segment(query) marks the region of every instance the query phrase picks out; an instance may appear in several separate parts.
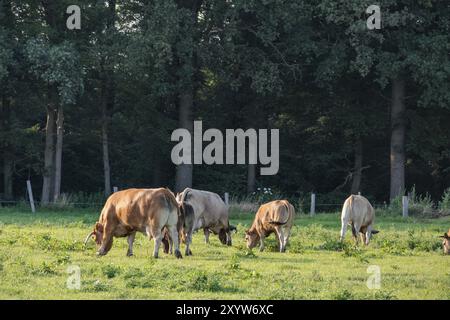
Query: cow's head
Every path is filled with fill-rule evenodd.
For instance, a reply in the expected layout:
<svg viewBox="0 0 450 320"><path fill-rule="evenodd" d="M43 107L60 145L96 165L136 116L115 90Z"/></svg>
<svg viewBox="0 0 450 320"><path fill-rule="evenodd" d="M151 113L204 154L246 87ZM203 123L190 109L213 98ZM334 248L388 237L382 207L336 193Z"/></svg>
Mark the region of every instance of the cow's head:
<svg viewBox="0 0 450 320"><path fill-rule="evenodd" d="M93 231L86 237L84 244L86 245L88 241L92 238L96 243L98 248L99 247L103 244L102 243L104 229L103 225L101 223L97 222L94 227Z"/></svg>
<svg viewBox="0 0 450 320"><path fill-rule="evenodd" d="M247 230L245 233L245 238L247 245L248 248L251 249L255 247L260 239L259 234L255 231Z"/></svg>
<svg viewBox="0 0 450 320"><path fill-rule="evenodd" d="M450 254L450 230L448 233L444 233L444 235L440 237L443 239L442 245L443 247L444 254Z"/></svg>

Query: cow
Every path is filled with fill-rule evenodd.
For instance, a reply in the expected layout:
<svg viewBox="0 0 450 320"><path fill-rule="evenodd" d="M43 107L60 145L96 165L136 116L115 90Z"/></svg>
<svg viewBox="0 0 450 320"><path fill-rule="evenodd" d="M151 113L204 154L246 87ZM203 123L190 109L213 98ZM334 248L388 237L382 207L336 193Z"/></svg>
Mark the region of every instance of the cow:
<svg viewBox="0 0 450 320"><path fill-rule="evenodd" d="M366 198L360 195L351 195L345 200L341 215L341 221L340 242L344 240L348 224L352 225L352 231L356 244L358 244L358 234L361 233L361 238L364 244L368 245L373 234L380 232L373 229L375 214L374 208Z"/></svg>
<svg viewBox="0 0 450 320"><path fill-rule="evenodd" d="M294 207L286 200L276 200L264 204L259 207L252 225L246 232L245 238L249 249L255 248L259 240L260 245L259 250L264 251L264 241L266 237L275 232L279 242L279 252L285 252L292 226L293 226L295 215Z"/></svg>
<svg viewBox="0 0 450 320"><path fill-rule="evenodd" d="M153 258L158 258L158 252L163 236L163 229L166 228L174 240L175 250L175 257L182 258L179 248L177 225L179 213L179 209L174 194L169 190L165 188L158 188L156 189L129 189L117 192L111 195L107 200L101 212L98 222L95 224L94 229L85 239L85 245L92 236L98 247L98 256L106 255L111 248L113 241L113 237L128 237L128 246L127 256L133 256L133 243L137 231L146 234L150 241L153 237L155 244L153 254Z"/></svg>
<svg viewBox="0 0 450 320"><path fill-rule="evenodd" d="M450 254L450 228L447 233L444 233L444 235L439 237L443 238L443 242L442 243L444 254Z"/></svg>
<svg viewBox="0 0 450 320"><path fill-rule="evenodd" d="M187 188L180 193L178 193L176 197L179 204L186 203L190 205L193 209L194 215L194 223L192 228L186 231L185 235L186 241L186 250L187 252L192 241L192 233L200 229L203 229L205 237L205 242L209 243L209 233L219 234L219 238L222 243L230 246L232 245L231 236L231 231L235 229L235 227L229 225L228 207L220 197L218 194L212 192Z"/></svg>

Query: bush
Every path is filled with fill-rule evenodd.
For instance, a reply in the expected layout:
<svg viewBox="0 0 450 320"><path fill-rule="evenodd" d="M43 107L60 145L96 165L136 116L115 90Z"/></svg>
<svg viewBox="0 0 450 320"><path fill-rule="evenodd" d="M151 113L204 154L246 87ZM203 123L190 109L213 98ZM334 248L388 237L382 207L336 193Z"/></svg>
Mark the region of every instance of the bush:
<svg viewBox="0 0 450 320"><path fill-rule="evenodd" d="M417 194L415 187L414 185L409 193L408 192L409 198L409 215L414 216L429 216L435 214L434 208L434 204L429 194L421 195ZM400 215L402 212L402 197L403 196L399 195L390 202L389 210L391 213Z"/></svg>
<svg viewBox="0 0 450 320"><path fill-rule="evenodd" d="M209 292L221 291L222 289L219 279L217 275L208 275L205 273L200 271L198 272L194 272L191 278L189 279L188 284L188 288L192 290L199 291L211 291Z"/></svg>
<svg viewBox="0 0 450 320"><path fill-rule="evenodd" d="M450 213L450 188L449 188L445 190L442 196L441 200L438 205L439 212L442 214L449 215Z"/></svg>
<svg viewBox="0 0 450 320"><path fill-rule="evenodd" d="M102 269L102 272L106 277L110 279L113 278L119 274L120 274L121 270L121 268L112 264L107 264L109 265L105 265Z"/></svg>

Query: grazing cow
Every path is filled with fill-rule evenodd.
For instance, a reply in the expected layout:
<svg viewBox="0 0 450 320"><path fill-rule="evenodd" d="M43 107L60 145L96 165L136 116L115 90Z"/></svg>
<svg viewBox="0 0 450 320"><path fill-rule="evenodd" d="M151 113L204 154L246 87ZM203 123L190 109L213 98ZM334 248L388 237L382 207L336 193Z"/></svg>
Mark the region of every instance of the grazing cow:
<svg viewBox="0 0 450 320"><path fill-rule="evenodd" d="M368 245L373 234L380 232L373 229L375 214L374 209L366 198L360 195L350 195L344 203L341 215L341 223L340 242L344 239L348 224L351 224L353 236L357 244L358 242L358 234L361 233L361 238L364 244Z"/></svg>
<svg viewBox="0 0 450 320"><path fill-rule="evenodd" d="M205 243L209 242L209 233L219 234L219 238L223 244L231 245L232 244L230 231L236 228L229 225L228 207L220 197L218 194L206 191L187 188L177 195L177 200L179 204L186 203L190 205L193 209L194 215L194 223L192 229L186 230L185 236L186 238L186 250L189 250L189 246L192 241L192 233L197 230L202 229L204 230L205 238Z"/></svg>
<svg viewBox="0 0 450 320"><path fill-rule="evenodd" d="M443 242L442 243L444 254L450 254L450 228L447 233L444 233L444 235L439 237L443 238Z"/></svg>
<svg viewBox="0 0 450 320"><path fill-rule="evenodd" d="M163 188L156 189L130 189L117 192L113 194L108 198L100 216L99 220L95 225L94 230L86 237L85 245L92 235L99 248L97 254L100 255L106 255L111 248L113 241L113 237L128 237L128 247L127 256L133 255L132 247L136 232L141 232L147 235L149 239L154 238L155 244L153 255L156 259L158 256L158 252L163 236L163 229L166 227L175 243L175 257L182 258L179 248L179 244L177 228L178 216L179 209L174 195L170 190Z"/></svg>
<svg viewBox="0 0 450 320"><path fill-rule="evenodd" d="M245 238L247 243L247 247L251 249L256 246L259 240L260 246L260 251L264 251L264 241L266 237L275 232L278 238L279 244L279 252L285 252L291 229L294 222L295 212L294 207L286 200L275 200L262 205L260 207L257 212L253 223L249 230L247 230Z"/></svg>

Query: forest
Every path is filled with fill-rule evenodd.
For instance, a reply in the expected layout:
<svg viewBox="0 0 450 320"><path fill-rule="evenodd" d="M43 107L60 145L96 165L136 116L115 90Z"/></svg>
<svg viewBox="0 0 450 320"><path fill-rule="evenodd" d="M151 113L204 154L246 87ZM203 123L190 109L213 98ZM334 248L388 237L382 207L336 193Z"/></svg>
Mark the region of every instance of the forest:
<svg viewBox="0 0 450 320"><path fill-rule="evenodd" d="M375 3L367 0L126 0L32 0L0 0L0 201L25 199L26 181L31 180L35 197L43 205L59 201L65 195L84 193L108 196L115 186L119 188L164 186L178 192L187 186L244 197L266 187L276 194L299 198L313 192L340 204L346 195L360 192L377 203L387 202L412 190L438 201L450 184L450 4L440 0L379 0L381 29L368 29L366 8ZM260 175L260 164L208 165L175 165L171 160L171 133L180 127L192 131L194 121L202 121L204 129L279 129L279 169L277 175ZM71 5L79 6L80 28L69 28Z"/></svg>

